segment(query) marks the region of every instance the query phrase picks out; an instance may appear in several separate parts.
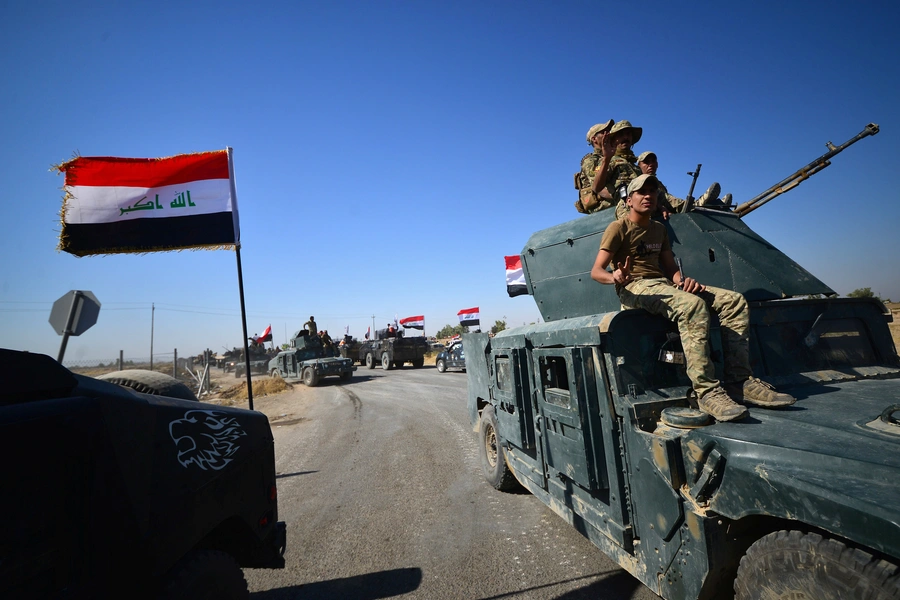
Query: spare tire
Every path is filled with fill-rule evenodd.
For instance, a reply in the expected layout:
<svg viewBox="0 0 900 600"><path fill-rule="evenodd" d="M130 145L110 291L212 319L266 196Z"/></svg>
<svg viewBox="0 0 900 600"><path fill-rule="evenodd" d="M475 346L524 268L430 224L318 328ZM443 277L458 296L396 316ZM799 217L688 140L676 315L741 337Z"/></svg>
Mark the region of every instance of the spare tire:
<svg viewBox="0 0 900 600"><path fill-rule="evenodd" d="M183 383L168 375L153 371L134 369L111 372L96 378L97 379L117 384L143 393L180 399L196 401L198 400L192 390Z"/></svg>

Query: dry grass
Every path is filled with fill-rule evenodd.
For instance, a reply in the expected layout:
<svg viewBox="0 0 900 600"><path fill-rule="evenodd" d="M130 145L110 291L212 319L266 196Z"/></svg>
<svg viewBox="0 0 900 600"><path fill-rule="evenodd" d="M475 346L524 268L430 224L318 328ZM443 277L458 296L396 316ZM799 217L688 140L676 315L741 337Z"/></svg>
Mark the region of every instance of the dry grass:
<svg viewBox="0 0 900 600"><path fill-rule="evenodd" d="M294 389L292 385L279 378L260 377L253 379L253 388L254 398L277 394L289 390ZM248 399L247 385L246 381L244 381L217 393L216 397L220 400L216 403L223 405L233 405L239 401L244 401Z"/></svg>

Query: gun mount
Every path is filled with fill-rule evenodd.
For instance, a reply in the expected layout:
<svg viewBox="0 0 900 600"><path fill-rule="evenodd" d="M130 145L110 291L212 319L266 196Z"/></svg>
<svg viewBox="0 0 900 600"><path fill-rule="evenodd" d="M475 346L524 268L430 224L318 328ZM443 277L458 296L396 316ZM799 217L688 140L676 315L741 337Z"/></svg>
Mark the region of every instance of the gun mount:
<svg viewBox="0 0 900 600"><path fill-rule="evenodd" d="M831 164L830 159L851 145L864 138L879 133L879 125L870 122L861 132L840 146L834 146L831 141L827 142L828 152L753 198L735 208L734 213L741 217L753 211L778 196L792 189L811 176L817 173Z"/></svg>

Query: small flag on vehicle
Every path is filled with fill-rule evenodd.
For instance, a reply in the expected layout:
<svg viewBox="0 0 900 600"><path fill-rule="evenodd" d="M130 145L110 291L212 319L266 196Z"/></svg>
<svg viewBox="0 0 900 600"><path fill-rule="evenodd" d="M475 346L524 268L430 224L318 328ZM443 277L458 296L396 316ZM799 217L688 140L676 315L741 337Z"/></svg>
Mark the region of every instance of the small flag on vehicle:
<svg viewBox="0 0 900 600"><path fill-rule="evenodd" d="M480 325L479 307L472 307L474 308L463 309L458 312L460 323L460 325L467 326Z"/></svg>
<svg viewBox="0 0 900 600"><path fill-rule="evenodd" d="M513 297L528 294L527 287L524 276L520 254L513 256L505 256L507 290L509 297Z"/></svg>
<svg viewBox="0 0 900 600"><path fill-rule="evenodd" d="M399 324L406 328L416 329L420 330L424 330L424 316L413 316L398 320Z"/></svg>

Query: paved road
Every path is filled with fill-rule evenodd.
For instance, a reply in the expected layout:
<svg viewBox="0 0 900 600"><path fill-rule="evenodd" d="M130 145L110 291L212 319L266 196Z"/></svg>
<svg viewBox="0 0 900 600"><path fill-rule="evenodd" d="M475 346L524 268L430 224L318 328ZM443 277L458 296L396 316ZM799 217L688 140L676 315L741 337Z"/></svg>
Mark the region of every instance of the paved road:
<svg viewBox="0 0 900 600"><path fill-rule="evenodd" d="M482 478L474 437L466 412L466 374L437 372L435 368L407 369L387 371L359 369L348 385L330 379L318 387L295 390L296 404L276 418L273 428L276 441L280 518L288 523L287 569L245 571L254 600L282 598L340 600L391 598L478 599L652 599L656 597L528 493L510 494L494 490Z"/></svg>

